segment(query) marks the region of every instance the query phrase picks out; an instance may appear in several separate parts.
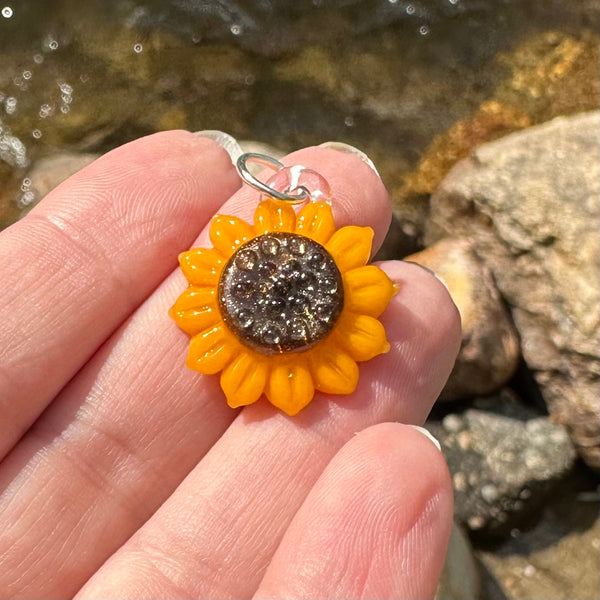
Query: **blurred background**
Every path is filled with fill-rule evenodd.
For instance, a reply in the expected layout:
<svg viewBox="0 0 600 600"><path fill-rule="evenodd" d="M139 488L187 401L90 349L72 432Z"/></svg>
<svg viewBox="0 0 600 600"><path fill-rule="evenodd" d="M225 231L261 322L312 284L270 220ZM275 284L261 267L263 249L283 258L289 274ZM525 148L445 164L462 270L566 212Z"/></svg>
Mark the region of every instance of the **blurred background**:
<svg viewBox="0 0 600 600"><path fill-rule="evenodd" d="M428 426L440 438L453 475L457 503L455 532L439 598L599 598L598 455L598 198L599 8L596 0L223 0L5 0L0 3L0 230L17 220L58 183L102 153L139 136L170 128L225 130L255 150L262 143L275 156L302 146L338 139L359 147L373 159L394 200L394 220L380 258L410 257L444 276L463 317L463 351Z"/></svg>

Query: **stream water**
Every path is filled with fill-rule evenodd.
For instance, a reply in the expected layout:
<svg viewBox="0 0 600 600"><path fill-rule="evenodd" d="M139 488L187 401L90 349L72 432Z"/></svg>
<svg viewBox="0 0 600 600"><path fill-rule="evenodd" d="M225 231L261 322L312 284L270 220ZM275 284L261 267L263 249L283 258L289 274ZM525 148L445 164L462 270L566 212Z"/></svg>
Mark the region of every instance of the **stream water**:
<svg viewBox="0 0 600 600"><path fill-rule="evenodd" d="M103 151L141 135L168 128L223 129L242 139L261 140L285 150L331 139L343 140L366 150L376 161L397 202L426 194L453 161L475 143L555 116L598 106L597 41L598 5L590 0L268 0L226 2L222 0L86 0L4 0L0 16L0 225L10 224L32 198L23 192L23 180L37 159L60 152ZM457 135L456 124L466 123Z"/></svg>

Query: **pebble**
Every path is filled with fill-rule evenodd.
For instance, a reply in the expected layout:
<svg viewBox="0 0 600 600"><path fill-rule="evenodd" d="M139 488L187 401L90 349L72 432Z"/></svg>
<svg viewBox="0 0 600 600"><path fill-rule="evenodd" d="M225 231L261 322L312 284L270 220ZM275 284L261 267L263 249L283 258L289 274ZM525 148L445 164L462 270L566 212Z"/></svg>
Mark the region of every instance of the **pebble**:
<svg viewBox="0 0 600 600"><path fill-rule="evenodd" d="M492 393L500 389L513 375L517 367L520 355L518 336L509 314L502 300L489 270L474 252L468 239L446 238L418 253L408 256L405 260L415 262L432 270L443 279L461 315L462 329L462 346L450 378L440 396L440 400L457 400Z"/></svg>
<svg viewBox="0 0 600 600"><path fill-rule="evenodd" d="M462 413L449 413L440 421L430 421L425 425L440 442L451 473L455 496L455 519L471 530L494 537L507 535L548 498L555 486L570 472L576 457L575 450L565 428L522 402L512 390L506 388L492 397L476 399L476 407L469 408Z"/></svg>

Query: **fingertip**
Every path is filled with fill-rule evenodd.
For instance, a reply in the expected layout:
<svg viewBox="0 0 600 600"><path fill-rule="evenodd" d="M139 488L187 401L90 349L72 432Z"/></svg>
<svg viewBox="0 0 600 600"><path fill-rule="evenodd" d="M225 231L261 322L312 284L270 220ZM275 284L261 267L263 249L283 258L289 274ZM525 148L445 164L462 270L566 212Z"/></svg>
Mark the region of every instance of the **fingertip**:
<svg viewBox="0 0 600 600"><path fill-rule="evenodd" d="M410 297L429 311L433 310L437 312L442 320L441 325L448 336L456 344L460 344L461 330L461 319L459 311L450 294L446 283L434 272L416 263L396 260L378 263L379 265L396 285L399 292L407 294L407 289Z"/></svg>
<svg viewBox="0 0 600 600"><path fill-rule="evenodd" d="M374 466L375 470L382 467L378 475L384 477L384 485L393 484L399 485L400 476L415 484L426 484L425 495L434 497L438 493L452 498L452 488L448 467L439 447L432 439L430 434L421 428L413 425L393 422L375 424L360 432L349 441L343 449L352 453L352 461L363 461Z"/></svg>
<svg viewBox="0 0 600 600"><path fill-rule="evenodd" d="M364 365L361 377L364 392L376 398L388 398L393 394L395 410L403 422L422 424L449 377L461 344L461 329L459 313L443 284L430 274L417 266L399 261L389 261L378 264L396 285L398 289L380 318L391 346L390 352ZM402 390L401 395L393 390Z"/></svg>
<svg viewBox="0 0 600 600"><path fill-rule="evenodd" d="M432 596L441 571L452 524L452 489L448 471L441 453L422 433L408 426L397 423L382 423L368 428L354 436L336 455L318 481L292 523L266 574L256 597L296 597L316 598L383 597L421 598Z"/></svg>
<svg viewBox="0 0 600 600"><path fill-rule="evenodd" d="M32 212L49 209L54 210L70 201L70 197L77 192L95 204L108 204L109 199L118 204L121 197L126 195L131 210L135 205L134 199L146 197L143 191L147 188L169 195L172 189L178 190L178 200L194 202L211 197L228 198L241 184L227 151L214 140L197 136L185 130L170 130L156 133L131 141L106 153L76 173L52 191ZM221 199L219 204L214 205L212 201L206 202L208 210L214 211L225 200ZM163 203L162 211L169 211L169 203ZM105 206L107 210L115 207Z"/></svg>
<svg viewBox="0 0 600 600"><path fill-rule="evenodd" d="M353 155L359 158L364 163L371 168L374 173L379 177L381 177L375 165L369 156L361 150L347 143L336 141L329 141L319 145L319 147L329 148L344 153Z"/></svg>
<svg viewBox="0 0 600 600"><path fill-rule="evenodd" d="M424 323L428 328L444 345L455 349L457 354L461 340L461 319L460 314L444 282L438 278L435 274L419 265L402 261L385 261L379 265L396 285L398 290L395 298L406 306L419 312Z"/></svg>

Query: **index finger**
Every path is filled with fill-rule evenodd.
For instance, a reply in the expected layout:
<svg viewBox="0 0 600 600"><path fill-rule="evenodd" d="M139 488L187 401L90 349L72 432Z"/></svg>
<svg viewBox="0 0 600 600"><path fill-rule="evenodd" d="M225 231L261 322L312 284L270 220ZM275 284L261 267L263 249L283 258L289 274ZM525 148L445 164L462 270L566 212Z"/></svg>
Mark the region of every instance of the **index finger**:
<svg viewBox="0 0 600 600"><path fill-rule="evenodd" d="M58 392L120 323L140 304L175 266L177 252L186 249L214 212L239 186L239 180L227 153L214 142L182 131L160 133L132 142L109 153L75 175L48 195L27 217L0 234L0 277L4 290L0 298L0 459L6 454Z"/></svg>

